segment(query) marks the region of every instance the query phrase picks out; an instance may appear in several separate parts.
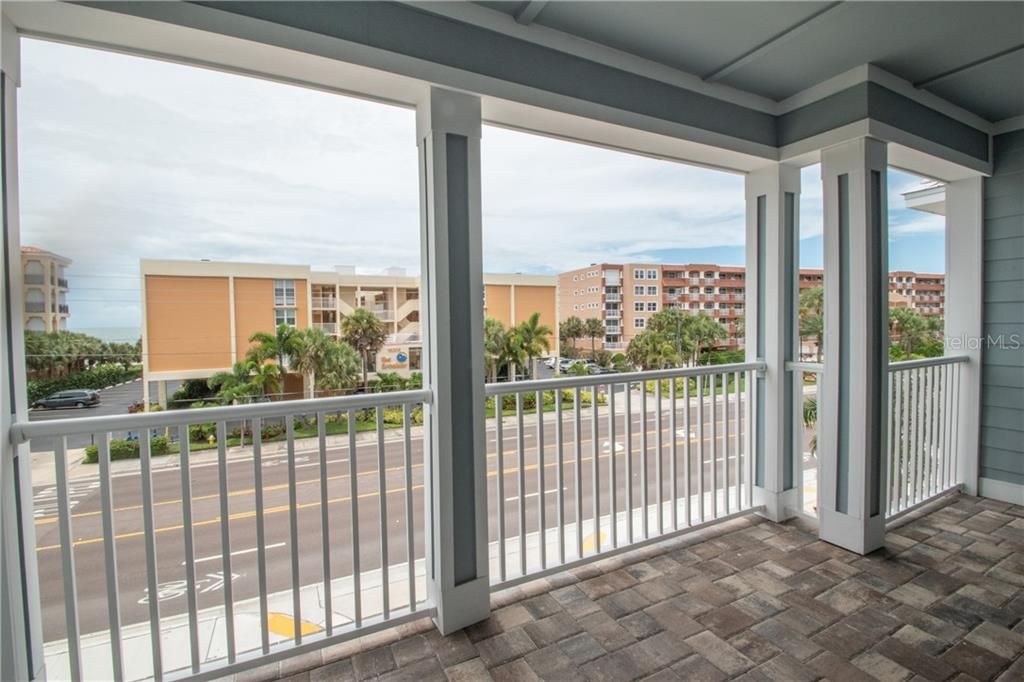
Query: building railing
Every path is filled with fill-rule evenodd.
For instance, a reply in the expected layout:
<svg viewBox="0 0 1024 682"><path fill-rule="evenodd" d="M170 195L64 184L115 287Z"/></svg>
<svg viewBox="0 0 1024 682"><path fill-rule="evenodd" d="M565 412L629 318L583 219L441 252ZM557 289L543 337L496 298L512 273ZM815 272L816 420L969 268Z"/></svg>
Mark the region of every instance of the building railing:
<svg viewBox="0 0 1024 682"><path fill-rule="evenodd" d="M25 548L38 558L47 673L53 679L210 679L312 650L434 612L425 591L423 474L424 450L412 448L413 420L431 398L429 390L20 423L11 427L14 442L51 443L52 485L35 496L36 547ZM97 476L70 478L68 464L84 437L94 439ZM115 458L125 451L125 442L110 440L125 433L133 435L140 459L130 476ZM180 647L164 655L161 636L180 631ZM45 473L37 463L32 469L37 477ZM83 490L99 494L83 500Z"/></svg>
<svg viewBox="0 0 1024 682"><path fill-rule="evenodd" d="M488 464L492 586L501 588L752 509L751 405L755 375L764 363L737 364L494 384L485 386L490 409L496 410L494 461Z"/></svg>
<svg viewBox="0 0 1024 682"><path fill-rule="evenodd" d="M331 334L336 334L338 331L338 323L334 322L314 322L313 326L322 330L326 333Z"/></svg>
<svg viewBox="0 0 1024 682"><path fill-rule="evenodd" d="M312 307L318 309L335 309L337 306L337 297L318 297L314 296L312 299Z"/></svg>
<svg viewBox="0 0 1024 682"><path fill-rule="evenodd" d="M26 273L24 276L24 283L32 285L41 285L45 283L45 275L41 274Z"/></svg>
<svg viewBox="0 0 1024 682"><path fill-rule="evenodd" d="M392 345L415 343L419 343L422 342L422 337L420 333L398 333L394 334L389 334L386 338L385 344Z"/></svg>
<svg viewBox="0 0 1024 682"><path fill-rule="evenodd" d="M603 345L606 350L621 350L625 349L626 345L624 342L605 342Z"/></svg>
<svg viewBox="0 0 1024 682"><path fill-rule="evenodd" d="M962 364L969 360L964 356L949 356L889 364L888 387L890 407L888 417L888 516L896 515L958 486L961 482L958 477L959 397Z"/></svg>
<svg viewBox="0 0 1024 682"><path fill-rule="evenodd" d="M67 289L69 286L68 280L65 278L58 278L57 281L57 286L61 288Z"/></svg>
<svg viewBox="0 0 1024 682"><path fill-rule="evenodd" d="M613 319L617 320L621 318L621 311L617 310L606 310L605 315L606 319Z"/></svg>
<svg viewBox="0 0 1024 682"><path fill-rule="evenodd" d="M376 315L381 321L394 321L395 310L381 307L371 307L367 308Z"/></svg>
<svg viewBox="0 0 1024 682"><path fill-rule="evenodd" d="M42 313L46 311L46 302L39 302L27 301L25 304L25 311L31 313Z"/></svg>

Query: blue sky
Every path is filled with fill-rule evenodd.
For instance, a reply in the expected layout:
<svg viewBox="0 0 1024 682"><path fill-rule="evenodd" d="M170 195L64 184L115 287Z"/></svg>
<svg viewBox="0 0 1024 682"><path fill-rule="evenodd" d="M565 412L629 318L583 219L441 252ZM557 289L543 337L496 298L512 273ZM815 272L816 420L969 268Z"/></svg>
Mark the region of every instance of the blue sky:
<svg viewBox="0 0 1024 682"><path fill-rule="evenodd" d="M22 241L71 257L70 328L134 336L140 322L139 258L201 259L303 264L325 269L352 264L369 273L396 265L415 273L419 265L419 224L414 112L408 110L262 80L26 38L23 42L23 81L19 96ZM713 262L742 265L744 234L743 177L736 175L485 126L481 147L485 271L553 273L597 262ZM917 185L921 179L895 171L888 175L892 268L943 271L942 218L904 209L899 193ZM804 266L820 266L821 196L817 167L804 169L801 208Z"/></svg>

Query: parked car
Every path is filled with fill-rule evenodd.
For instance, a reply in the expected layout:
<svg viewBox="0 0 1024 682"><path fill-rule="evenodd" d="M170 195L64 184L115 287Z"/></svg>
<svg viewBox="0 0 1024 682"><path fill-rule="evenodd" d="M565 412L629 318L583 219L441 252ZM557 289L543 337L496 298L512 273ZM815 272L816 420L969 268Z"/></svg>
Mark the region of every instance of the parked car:
<svg viewBox="0 0 1024 682"><path fill-rule="evenodd" d="M78 408L93 407L100 404L101 399L98 392L91 390L68 390L55 393L36 401L32 407L50 409L66 407L74 407Z"/></svg>
<svg viewBox="0 0 1024 682"><path fill-rule="evenodd" d="M544 365L549 369L554 369L557 364L559 364L560 360L557 356L551 356L544 361Z"/></svg>
<svg viewBox="0 0 1024 682"><path fill-rule="evenodd" d="M614 374L619 373L619 370L613 368L605 367L595 365L590 367L590 373L593 375L597 375Z"/></svg>

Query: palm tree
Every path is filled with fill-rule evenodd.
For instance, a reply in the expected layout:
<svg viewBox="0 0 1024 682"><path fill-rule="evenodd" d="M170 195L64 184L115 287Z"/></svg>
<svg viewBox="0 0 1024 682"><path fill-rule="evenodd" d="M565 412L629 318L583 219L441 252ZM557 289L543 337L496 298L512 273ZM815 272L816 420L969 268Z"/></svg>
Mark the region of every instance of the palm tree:
<svg viewBox="0 0 1024 682"><path fill-rule="evenodd" d="M335 351L336 341L319 327L312 327L299 331L295 336L291 359L293 368L304 376L304 385L306 398L314 398L317 375L323 372L329 364Z"/></svg>
<svg viewBox="0 0 1024 682"><path fill-rule="evenodd" d="M693 316L688 316L689 323L686 331L693 348L692 364L699 364L702 352L715 346L721 340L727 338L728 332L722 324L713 318L704 314Z"/></svg>
<svg viewBox="0 0 1024 682"><path fill-rule="evenodd" d="M331 354L318 379L318 383L324 388L334 390L351 388L356 382L359 376L361 367L361 359L359 353L345 341L334 341Z"/></svg>
<svg viewBox="0 0 1024 682"><path fill-rule="evenodd" d="M255 389L255 393L261 398L266 397L268 393L275 393L280 390L281 370L276 364L262 363L253 363L251 374L251 386Z"/></svg>
<svg viewBox="0 0 1024 682"><path fill-rule="evenodd" d="M297 328L284 324L279 324L273 335L265 332L256 332L250 336L249 342L257 344L247 352L247 358L253 362L260 363L273 359L284 372L287 368L287 363L294 349L298 332Z"/></svg>
<svg viewBox="0 0 1024 682"><path fill-rule="evenodd" d="M559 332L561 342L566 345L570 345L575 352L576 346L576 341L584 336L584 325L582 320L575 316L571 316L560 324Z"/></svg>
<svg viewBox="0 0 1024 682"><path fill-rule="evenodd" d="M489 380L493 383L497 381L498 372L506 360L507 336L504 326L498 319L488 318L484 322L484 352L485 366Z"/></svg>
<svg viewBox="0 0 1024 682"><path fill-rule="evenodd" d="M256 366L255 362L249 360L235 363L229 371L218 372L209 378L207 383L210 388L218 392L218 396L223 402L234 404L242 400L250 398L254 392L252 372Z"/></svg>
<svg viewBox="0 0 1024 682"><path fill-rule="evenodd" d="M592 359L596 354L596 339L599 337L604 338L604 324L599 318L588 318L583 324L583 336L590 338L591 344L591 353Z"/></svg>
<svg viewBox="0 0 1024 682"><path fill-rule="evenodd" d="M645 329L659 334L671 343L674 350L675 363L682 363L684 358L690 357L693 352L693 343L688 332L690 326L694 323L695 317L677 308L665 308L654 315L647 321Z"/></svg>
<svg viewBox="0 0 1024 682"><path fill-rule="evenodd" d="M370 356L378 351L383 346L386 339L386 333L383 324L375 314L363 308L358 308L349 315L343 318L341 322L341 333L346 342L350 345L360 354L362 361L362 377L364 389L367 385L367 378L369 366Z"/></svg>
<svg viewBox="0 0 1024 682"><path fill-rule="evenodd" d="M645 330L631 340L626 351L626 357L633 365L645 370L652 369L662 369L678 364L680 358L676 355L673 343L664 335L652 330Z"/></svg>
<svg viewBox="0 0 1024 682"><path fill-rule="evenodd" d="M822 287L811 287L801 291L799 297L799 332L801 337L813 338L815 342L816 361L821 363L823 348L824 322L824 303Z"/></svg>
<svg viewBox="0 0 1024 682"><path fill-rule="evenodd" d="M514 332L521 355L529 365L529 373L531 377L534 375L533 360L545 352L550 350L550 338L553 331L547 326L539 323L540 314L535 312L525 321L516 326Z"/></svg>

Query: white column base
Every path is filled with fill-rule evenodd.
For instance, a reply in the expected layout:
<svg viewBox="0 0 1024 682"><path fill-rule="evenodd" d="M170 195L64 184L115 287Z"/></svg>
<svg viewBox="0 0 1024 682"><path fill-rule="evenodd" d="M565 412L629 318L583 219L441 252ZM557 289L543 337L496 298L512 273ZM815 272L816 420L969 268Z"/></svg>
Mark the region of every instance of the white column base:
<svg viewBox="0 0 1024 682"><path fill-rule="evenodd" d="M482 576L461 585L444 589L445 595L435 595L433 600L436 606L435 625L442 635L447 635L487 618L490 613L490 585L489 576Z"/></svg>
<svg viewBox="0 0 1024 682"><path fill-rule="evenodd" d="M794 488L789 490L778 492L755 486L752 492L754 506L763 506L763 510L756 513L761 516L774 522L779 523L795 517L799 506L798 489Z"/></svg>
<svg viewBox="0 0 1024 682"><path fill-rule="evenodd" d="M819 538L825 541L861 555L866 555L884 546L885 530L885 516L881 514L865 519L861 519L828 509L819 509Z"/></svg>

